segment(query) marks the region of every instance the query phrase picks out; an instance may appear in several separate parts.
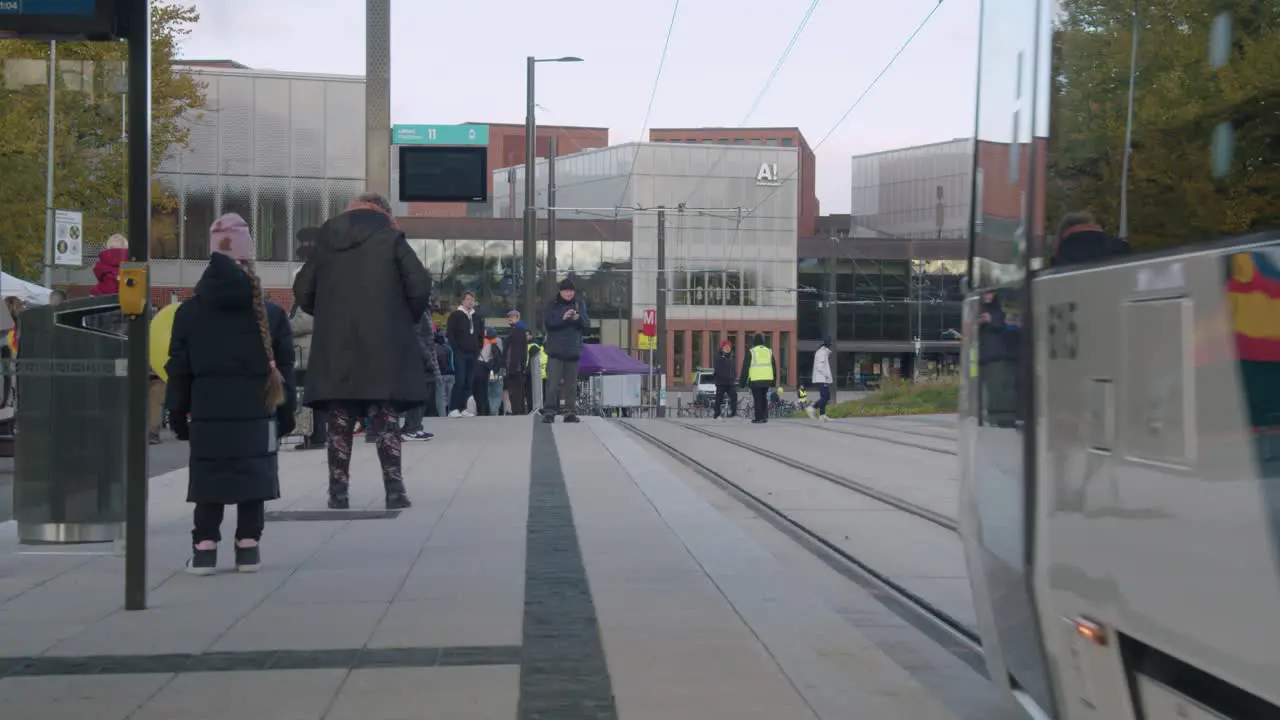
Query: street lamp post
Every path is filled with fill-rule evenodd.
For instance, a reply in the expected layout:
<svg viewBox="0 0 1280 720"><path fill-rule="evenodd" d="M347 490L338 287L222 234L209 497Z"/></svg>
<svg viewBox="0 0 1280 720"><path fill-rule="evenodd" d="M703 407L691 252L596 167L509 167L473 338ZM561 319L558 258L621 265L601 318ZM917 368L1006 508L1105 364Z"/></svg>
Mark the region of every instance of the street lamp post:
<svg viewBox="0 0 1280 720"><path fill-rule="evenodd" d="M540 59L529 55L526 62L526 78L525 167L523 231L523 251L524 255L523 270L523 316L532 326L537 327L537 319L535 315L536 299L536 207L535 201L536 187L535 178L536 132L535 109L535 67L538 62L583 62L582 58L571 56Z"/></svg>

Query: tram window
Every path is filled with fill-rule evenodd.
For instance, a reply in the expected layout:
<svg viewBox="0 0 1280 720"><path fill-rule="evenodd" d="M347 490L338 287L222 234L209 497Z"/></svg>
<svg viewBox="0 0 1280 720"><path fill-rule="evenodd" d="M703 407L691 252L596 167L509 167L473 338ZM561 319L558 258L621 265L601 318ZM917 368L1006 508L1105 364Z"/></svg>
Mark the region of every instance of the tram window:
<svg viewBox="0 0 1280 720"><path fill-rule="evenodd" d="M1280 227L1280 77L1274 70L1274 48L1280 39L1280 12L1275 4L1227 0L1215 16L1198 4L1174 5L1158 0L1142 0L1099 15L1095 4L1061 0L1052 29L1053 73L1040 69L1041 93L1048 93L1050 122L1046 176L1043 184L1050 253L1065 246L1054 231L1075 213L1087 212L1102 232L1126 241L1135 253L1151 252Z"/></svg>

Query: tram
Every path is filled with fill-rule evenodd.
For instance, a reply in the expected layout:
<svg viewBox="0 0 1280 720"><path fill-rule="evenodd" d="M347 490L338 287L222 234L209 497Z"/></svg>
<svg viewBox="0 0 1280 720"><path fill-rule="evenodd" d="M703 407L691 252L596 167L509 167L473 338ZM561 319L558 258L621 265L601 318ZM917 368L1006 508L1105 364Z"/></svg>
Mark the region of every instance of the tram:
<svg viewBox="0 0 1280 720"><path fill-rule="evenodd" d="M960 523L989 676L1028 717L1073 720L1280 718L1280 62L1280 1L1263 0L983 0L970 267L964 313L964 375L960 419L962 475Z"/></svg>

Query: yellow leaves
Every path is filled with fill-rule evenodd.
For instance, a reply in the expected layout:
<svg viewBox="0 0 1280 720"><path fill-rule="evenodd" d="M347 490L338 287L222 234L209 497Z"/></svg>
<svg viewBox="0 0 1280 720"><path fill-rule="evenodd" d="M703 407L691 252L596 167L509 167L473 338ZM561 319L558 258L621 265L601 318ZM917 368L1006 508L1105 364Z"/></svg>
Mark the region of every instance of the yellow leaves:
<svg viewBox="0 0 1280 720"><path fill-rule="evenodd" d="M124 43L58 43L59 85L57 96L54 165L55 207L82 210L88 243L99 242L125 225L126 156L121 139L121 99L118 76L127 51ZM31 275L39 268L43 250L45 222L45 190L48 108L48 42L0 40L0 61L7 71L0 75L0 209L0 255L7 271ZM152 7L152 171L171 149L186 142L187 132L180 121L184 114L203 106L203 89L192 77L174 72L179 42L200 17L194 7L157 0ZM154 215L172 211L176 201L155 182L152 197Z"/></svg>

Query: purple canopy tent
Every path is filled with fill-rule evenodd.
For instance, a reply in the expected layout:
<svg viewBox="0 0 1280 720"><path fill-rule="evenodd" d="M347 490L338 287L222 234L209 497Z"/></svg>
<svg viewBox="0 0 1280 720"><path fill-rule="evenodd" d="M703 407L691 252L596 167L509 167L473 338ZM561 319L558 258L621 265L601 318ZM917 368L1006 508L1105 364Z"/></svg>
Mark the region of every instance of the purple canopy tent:
<svg viewBox="0 0 1280 720"><path fill-rule="evenodd" d="M602 375L636 375L649 374L651 370L649 365L633 358L626 354L620 347L596 344L584 344L582 354L579 363L579 376Z"/></svg>

